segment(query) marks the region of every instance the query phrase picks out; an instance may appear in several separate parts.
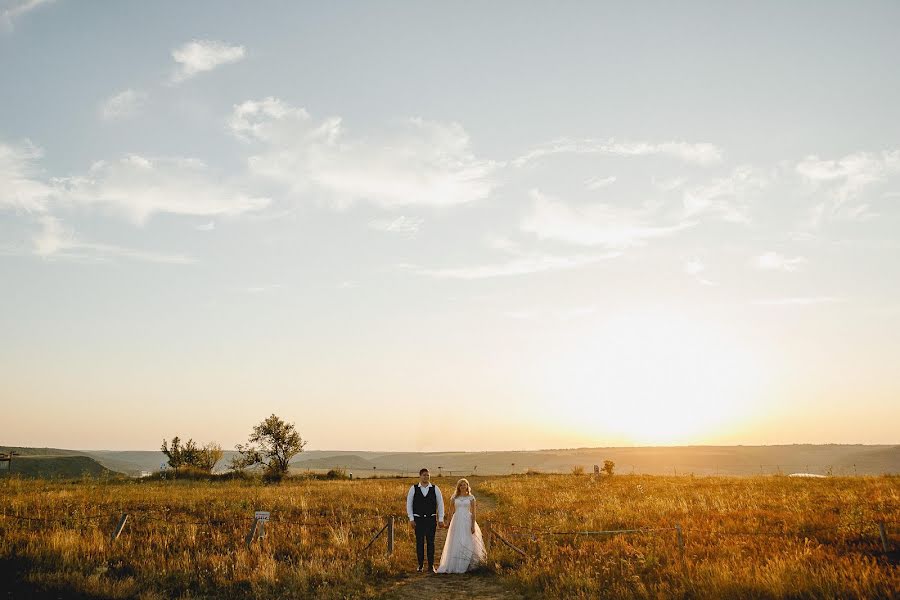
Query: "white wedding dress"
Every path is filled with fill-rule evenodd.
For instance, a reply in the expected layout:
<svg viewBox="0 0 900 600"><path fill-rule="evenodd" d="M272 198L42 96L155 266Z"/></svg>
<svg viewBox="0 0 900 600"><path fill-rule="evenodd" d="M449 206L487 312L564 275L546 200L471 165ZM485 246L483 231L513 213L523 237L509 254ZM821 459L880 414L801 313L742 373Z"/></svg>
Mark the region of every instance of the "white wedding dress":
<svg viewBox="0 0 900 600"><path fill-rule="evenodd" d="M472 519L471 504L474 500L474 496L458 496L454 500L455 512L451 520L437 570L438 573L463 573L474 568L486 560L486 552L480 528L475 522L475 533L471 533Z"/></svg>

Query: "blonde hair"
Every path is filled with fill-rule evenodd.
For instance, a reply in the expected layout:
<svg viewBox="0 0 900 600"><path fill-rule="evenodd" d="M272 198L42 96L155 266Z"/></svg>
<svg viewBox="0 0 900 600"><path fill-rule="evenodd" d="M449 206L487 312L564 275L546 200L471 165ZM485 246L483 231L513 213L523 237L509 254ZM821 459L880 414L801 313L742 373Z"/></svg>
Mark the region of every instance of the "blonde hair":
<svg viewBox="0 0 900 600"><path fill-rule="evenodd" d="M472 493L472 489L471 485L467 479L461 478L457 482L455 491L451 497L451 501L455 499L456 497L460 495L460 488L463 483L467 485L469 492L469 496L473 495Z"/></svg>

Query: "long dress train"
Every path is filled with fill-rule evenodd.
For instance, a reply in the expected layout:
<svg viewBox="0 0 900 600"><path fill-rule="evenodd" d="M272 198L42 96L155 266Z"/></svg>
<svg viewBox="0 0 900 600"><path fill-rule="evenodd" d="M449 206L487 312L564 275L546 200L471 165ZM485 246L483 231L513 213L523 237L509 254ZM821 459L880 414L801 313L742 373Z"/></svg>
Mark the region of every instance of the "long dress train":
<svg viewBox="0 0 900 600"><path fill-rule="evenodd" d="M441 556L440 563L437 569L437 573L463 573L476 567L486 560L486 552L480 528L475 522L475 533L471 533L472 519L471 504L474 500L474 495L455 497L454 502L455 512L451 520Z"/></svg>

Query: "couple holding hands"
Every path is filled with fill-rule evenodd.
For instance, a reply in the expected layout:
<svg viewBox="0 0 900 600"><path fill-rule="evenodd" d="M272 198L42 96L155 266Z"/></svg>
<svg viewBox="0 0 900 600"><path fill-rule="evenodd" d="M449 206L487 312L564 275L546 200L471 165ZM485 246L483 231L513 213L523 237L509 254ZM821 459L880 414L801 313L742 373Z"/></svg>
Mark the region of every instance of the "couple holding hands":
<svg viewBox="0 0 900 600"><path fill-rule="evenodd" d="M407 495L407 513L411 527L415 529L418 572L422 572L427 548L428 573L462 573L475 568L486 560L486 552L480 528L476 522L476 500L472 494L471 487L466 479L460 479L450 500L451 518L439 565L436 570L434 564L435 536L438 525L443 528L445 512L443 497L439 488L430 482L430 473L426 467L419 471L419 483L412 486Z"/></svg>

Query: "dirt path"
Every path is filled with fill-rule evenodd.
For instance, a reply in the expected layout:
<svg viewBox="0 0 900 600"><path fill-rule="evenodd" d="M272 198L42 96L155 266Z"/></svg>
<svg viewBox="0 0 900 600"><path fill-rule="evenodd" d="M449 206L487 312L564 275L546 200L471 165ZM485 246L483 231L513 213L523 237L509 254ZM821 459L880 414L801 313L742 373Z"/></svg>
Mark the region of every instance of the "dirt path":
<svg viewBox="0 0 900 600"><path fill-rule="evenodd" d="M411 569L410 576L394 584L378 597L384 600L433 600L471 598L477 598L485 600L523 600L523 596L504 587L491 572L482 572L462 574L440 575L417 574ZM482 521L489 516L496 503L495 498L483 493L478 494L478 522ZM446 536L446 529L439 529L435 538L436 554L436 563L440 561L440 555Z"/></svg>

